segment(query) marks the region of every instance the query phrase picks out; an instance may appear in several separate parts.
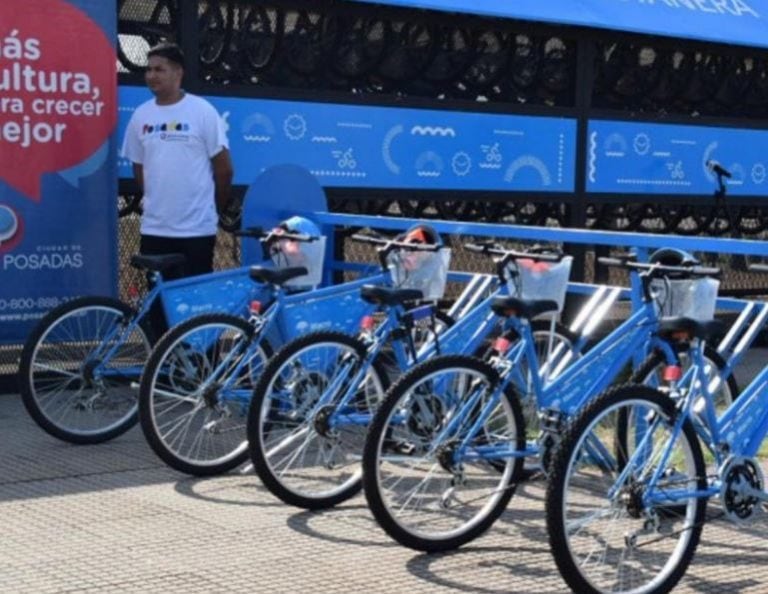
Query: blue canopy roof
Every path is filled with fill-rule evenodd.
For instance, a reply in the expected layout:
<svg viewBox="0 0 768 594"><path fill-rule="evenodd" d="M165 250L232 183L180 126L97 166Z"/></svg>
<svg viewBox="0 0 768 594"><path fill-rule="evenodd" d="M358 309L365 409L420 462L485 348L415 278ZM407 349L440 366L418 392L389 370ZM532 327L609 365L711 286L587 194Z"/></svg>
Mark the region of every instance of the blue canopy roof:
<svg viewBox="0 0 768 594"><path fill-rule="evenodd" d="M602 28L623 31L757 47L768 47L768 0L355 0L355 1L471 14L561 24Z"/></svg>

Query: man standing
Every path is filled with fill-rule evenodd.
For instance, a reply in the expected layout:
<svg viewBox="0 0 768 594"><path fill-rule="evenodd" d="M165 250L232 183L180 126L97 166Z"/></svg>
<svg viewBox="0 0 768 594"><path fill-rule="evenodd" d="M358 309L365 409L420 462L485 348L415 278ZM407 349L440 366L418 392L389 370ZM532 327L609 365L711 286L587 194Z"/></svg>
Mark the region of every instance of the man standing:
<svg viewBox="0 0 768 594"><path fill-rule="evenodd" d="M164 278L175 278L212 272L218 216L229 204L233 172L223 120L212 105L202 98L185 92L181 87L184 70L184 55L176 44L162 43L149 50L145 80L154 97L137 108L128 125L123 146L123 156L133 163L134 175L143 193L140 251L144 254L183 253L187 260L182 269L171 271Z"/></svg>

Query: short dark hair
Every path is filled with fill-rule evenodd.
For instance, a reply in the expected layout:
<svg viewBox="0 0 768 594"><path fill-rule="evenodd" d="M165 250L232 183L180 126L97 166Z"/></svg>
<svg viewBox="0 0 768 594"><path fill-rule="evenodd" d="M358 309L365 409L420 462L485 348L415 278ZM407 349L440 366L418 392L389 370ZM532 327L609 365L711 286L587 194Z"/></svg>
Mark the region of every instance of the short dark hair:
<svg viewBox="0 0 768 594"><path fill-rule="evenodd" d="M150 49L147 53L147 59L154 57L160 57L168 59L168 60L177 64L183 68L184 66L184 55L182 50L177 44L168 42L162 42L150 48Z"/></svg>

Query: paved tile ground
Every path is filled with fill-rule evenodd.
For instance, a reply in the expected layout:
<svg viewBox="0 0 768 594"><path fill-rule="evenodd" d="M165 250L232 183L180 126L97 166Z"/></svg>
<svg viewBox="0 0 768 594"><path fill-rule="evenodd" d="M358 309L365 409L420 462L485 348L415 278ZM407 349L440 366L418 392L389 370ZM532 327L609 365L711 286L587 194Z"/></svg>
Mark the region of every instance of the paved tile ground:
<svg viewBox="0 0 768 594"><path fill-rule="evenodd" d="M542 504L543 482L535 482L520 488L509 509L487 535L454 554L427 556L399 547L385 537L359 497L333 511L312 513L290 508L271 497L254 476L236 474L205 480L191 479L167 469L146 446L138 428L106 445L76 446L61 443L41 432L27 417L17 395L0 396L0 592L250 592L397 592L558 593L566 589L551 559L544 529ZM721 520L707 525L693 565L677 591L703 593L768 593L768 539L768 520L740 530ZM764 364L765 351L753 358L752 367Z"/></svg>

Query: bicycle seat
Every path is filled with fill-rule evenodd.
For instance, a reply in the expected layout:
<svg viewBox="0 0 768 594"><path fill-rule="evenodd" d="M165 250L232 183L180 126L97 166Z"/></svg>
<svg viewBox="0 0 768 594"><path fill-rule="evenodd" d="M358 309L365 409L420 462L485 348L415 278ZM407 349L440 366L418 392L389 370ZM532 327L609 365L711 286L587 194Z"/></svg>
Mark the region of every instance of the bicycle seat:
<svg viewBox="0 0 768 594"><path fill-rule="evenodd" d="M723 333L724 325L722 321L718 320L712 320L703 322L686 317L665 317L660 320L658 335L667 340L675 340L681 334L691 337L703 340L709 340Z"/></svg>
<svg viewBox="0 0 768 594"><path fill-rule="evenodd" d="M291 267L276 269L257 266L250 267L249 275L252 280L259 282L277 285L281 285L295 278L309 274L307 268L303 267Z"/></svg>
<svg viewBox="0 0 768 594"><path fill-rule="evenodd" d="M185 255L177 253L154 255L136 254L131 257L131 263L135 268L160 272L172 267L185 263Z"/></svg>
<svg viewBox="0 0 768 594"><path fill-rule="evenodd" d="M361 289L361 298L368 303L379 305L393 305L402 304L403 302L419 300L423 298L422 291L414 289L399 289L384 287L373 285L364 285Z"/></svg>
<svg viewBox="0 0 768 594"><path fill-rule="evenodd" d="M525 300L509 296L496 296L491 303L491 310L497 315L503 317L512 317L512 316L529 319L545 313L558 311L558 303L553 300Z"/></svg>

